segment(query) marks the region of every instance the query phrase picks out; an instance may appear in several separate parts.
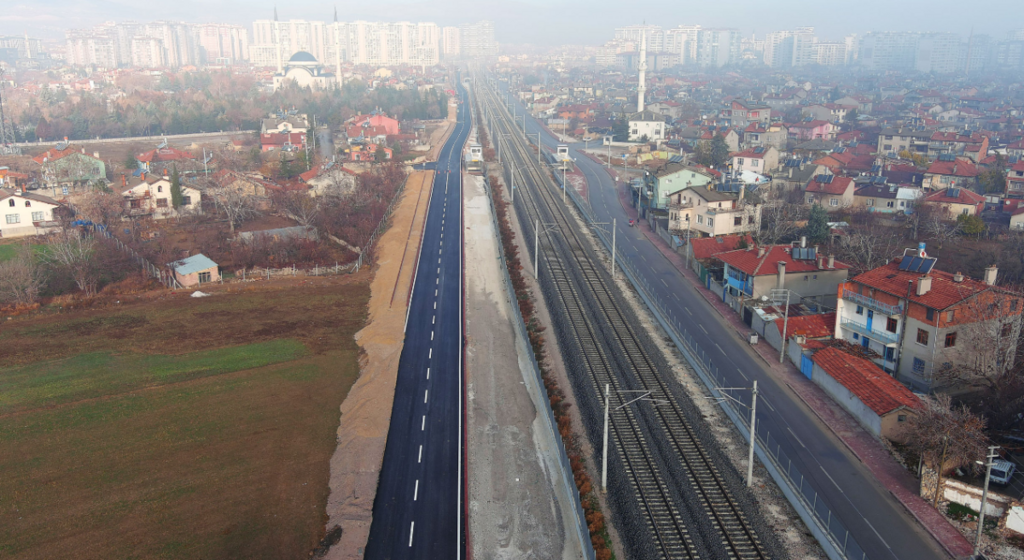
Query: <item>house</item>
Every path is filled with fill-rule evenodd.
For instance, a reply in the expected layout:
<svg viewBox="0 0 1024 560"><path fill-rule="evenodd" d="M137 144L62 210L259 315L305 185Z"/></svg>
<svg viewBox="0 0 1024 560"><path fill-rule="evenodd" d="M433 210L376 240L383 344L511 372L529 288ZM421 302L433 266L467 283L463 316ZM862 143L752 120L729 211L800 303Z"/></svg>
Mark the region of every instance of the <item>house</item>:
<svg viewBox="0 0 1024 560"><path fill-rule="evenodd" d="M770 123L771 109L768 105L736 100L733 100L728 109L724 109L721 114L724 119L728 119L731 126L740 130L747 128L750 124L755 122L765 124Z"/></svg>
<svg viewBox="0 0 1024 560"><path fill-rule="evenodd" d="M878 136L878 153L896 156L905 151L915 154L927 154L933 132L906 128L885 128Z"/></svg>
<svg viewBox="0 0 1024 560"><path fill-rule="evenodd" d="M928 194L922 201L925 204L931 204L939 206L945 209L949 217L953 219L962 214L980 216L985 204L985 197L965 188L952 187Z"/></svg>
<svg viewBox="0 0 1024 560"><path fill-rule="evenodd" d="M263 119L261 123L261 135L266 134L277 134L296 133L305 135L309 129L309 120L307 114L290 113L273 114L268 117Z"/></svg>
<svg viewBox="0 0 1024 560"><path fill-rule="evenodd" d="M29 176L23 173L12 171L8 166L0 166L0 188L8 188L24 190L28 183Z"/></svg>
<svg viewBox="0 0 1024 560"><path fill-rule="evenodd" d="M232 190L243 196L266 200L275 192L283 190L282 186L272 181L255 174L248 174L227 170L219 170L211 176L217 188Z"/></svg>
<svg viewBox="0 0 1024 560"><path fill-rule="evenodd" d="M1012 211L1009 224L1009 228L1013 230L1024 230L1024 206L1020 206Z"/></svg>
<svg viewBox="0 0 1024 560"><path fill-rule="evenodd" d="M814 120L821 120L836 123L844 122L848 108L841 105L830 103L826 104L816 104L801 108L801 115L808 117Z"/></svg>
<svg viewBox="0 0 1024 560"><path fill-rule="evenodd" d="M760 122L754 122L747 126L743 131L743 144L748 147L761 146L772 146L778 150L785 150L787 145L788 137L788 129L783 125L776 123L766 125Z"/></svg>
<svg viewBox="0 0 1024 560"><path fill-rule="evenodd" d="M385 135L395 135L400 134L400 124L398 120L390 117L383 113L375 113L371 114L355 116L350 122L346 131L354 127L367 128L380 126Z"/></svg>
<svg viewBox="0 0 1024 560"><path fill-rule="evenodd" d="M218 265L203 254L197 254L168 264L168 267L172 269L175 279L182 287L187 288L211 282L218 282L221 278Z"/></svg>
<svg viewBox="0 0 1024 560"><path fill-rule="evenodd" d="M833 335L836 316L834 312L793 315L794 306L790 306L788 319L784 314L787 310L784 305L760 308L764 311L773 311L767 318L767 323L764 327L762 334L766 343L777 350L782 350L782 335L786 336L787 340L800 336L802 340L831 340Z"/></svg>
<svg viewBox="0 0 1024 560"><path fill-rule="evenodd" d="M378 149L382 151L384 160L390 160L393 156L393 150L389 148L372 143L365 145L362 149L354 146L350 153L350 160L354 162L372 162L376 161Z"/></svg>
<svg viewBox="0 0 1024 560"><path fill-rule="evenodd" d="M856 187L854 194L854 207L865 208L870 212L888 213L893 214L897 213L906 214L911 212L915 203L923 194L920 189L887 184L882 182L873 182ZM856 179L855 183L860 184Z"/></svg>
<svg viewBox="0 0 1024 560"><path fill-rule="evenodd" d="M682 106L680 103L673 101L665 101L663 102L656 102L647 104L647 108L652 111L660 114L670 120L672 120L680 118L682 114ZM585 118L582 115L578 118ZM590 112L592 115L592 110Z"/></svg>
<svg viewBox="0 0 1024 560"><path fill-rule="evenodd" d="M40 165L43 184L48 187L61 189L63 194L67 195L69 190L98 181L106 181L106 166L97 153L92 155L86 154L84 148L76 149L62 143L33 158L36 163Z"/></svg>
<svg viewBox="0 0 1024 560"><path fill-rule="evenodd" d="M714 182L714 177L706 171L698 168L684 165L680 163L668 162L653 169L645 174L646 191L650 193L648 197L648 208L662 210L667 208L670 194L688 186L704 187Z"/></svg>
<svg viewBox="0 0 1024 560"><path fill-rule="evenodd" d="M692 126L683 129L679 134L679 139L692 147L695 147L702 142L710 142L714 138L716 134L721 134L725 140L726 144L731 152L739 151L740 137L735 130L723 127L703 127Z"/></svg>
<svg viewBox="0 0 1024 560"><path fill-rule="evenodd" d="M935 161L931 163L924 174L923 187L927 189L936 190L944 189L948 187L960 187L966 189L977 188L979 171L977 165L968 158L956 156L952 154L943 154Z"/></svg>
<svg viewBox="0 0 1024 560"><path fill-rule="evenodd" d="M43 235L59 227L55 219L55 210L61 206L59 202L48 197L32 193L28 193L12 189L0 189L0 211L3 215L3 219L0 223L0 238L7 238L38 235Z"/></svg>
<svg viewBox="0 0 1024 560"><path fill-rule="evenodd" d="M639 142L643 141L658 142L665 139L666 126L664 118L661 114L649 110L645 110L630 115L627 120L628 122L628 140L631 142Z"/></svg>
<svg viewBox="0 0 1024 560"><path fill-rule="evenodd" d="M352 192L356 186L356 177L354 173L333 161L328 161L300 175L300 179L310 187L309 196L340 196Z"/></svg>
<svg viewBox="0 0 1024 560"><path fill-rule="evenodd" d="M826 173L814 177L807 185L804 196L806 204L817 204L827 208L834 209L851 206L854 202L855 184L853 178L841 177Z"/></svg>
<svg viewBox="0 0 1024 560"><path fill-rule="evenodd" d="M1007 145L1006 150L1006 155L1009 157L1015 157L1019 160L1024 159L1024 139L1020 139Z"/></svg>
<svg viewBox="0 0 1024 560"><path fill-rule="evenodd" d="M202 213L201 192L184 184L180 184L181 198L180 205L176 208L173 203L172 192L172 181L166 176L143 173L137 182L127 184L121 193L126 202L128 216L137 216L150 215L155 219L164 219L182 215Z"/></svg>
<svg viewBox="0 0 1024 560"><path fill-rule="evenodd" d="M908 420L923 408L921 401L908 389L869 360L843 351L833 346L816 351L811 359L813 364L811 379L857 420L862 426L875 436L898 442L903 441L903 430Z"/></svg>
<svg viewBox="0 0 1024 560"><path fill-rule="evenodd" d="M936 259L926 255L922 246L885 265L865 272L838 287L836 337L860 345L878 354L876 361L882 368L916 390L929 391L941 385L934 376L945 367L960 365L991 373L1002 371L1011 366L1016 350L1024 299L1021 295L995 286L997 270L994 266L985 269L985 279L979 280L934 269Z"/></svg>
<svg viewBox="0 0 1024 560"><path fill-rule="evenodd" d="M296 151L305 147L307 136L305 132L285 132L279 133L275 133L260 134L261 151L265 152L277 150L282 151Z"/></svg>
<svg viewBox="0 0 1024 560"><path fill-rule="evenodd" d="M714 185L686 187L669 195L669 231L676 235L716 237L722 235L731 235L759 230L760 222L761 204L748 204L745 200L745 189L741 188L738 192L722 192L715 190Z"/></svg>
<svg viewBox="0 0 1024 560"><path fill-rule="evenodd" d="M782 168L777 173L773 174L773 185L781 189L786 192L794 190L805 191L808 185L816 176L827 173L828 169L824 166L810 163L800 159L791 158L784 163Z"/></svg>
<svg viewBox="0 0 1024 560"><path fill-rule="evenodd" d="M732 154L732 169L735 171L751 171L755 173L762 174L768 173L773 171L779 166L779 154L777 149L772 146L765 147L757 146Z"/></svg>
<svg viewBox="0 0 1024 560"><path fill-rule="evenodd" d="M1021 160L1011 167L1007 173L1005 194L1007 198L1024 198L1024 160Z"/></svg>
<svg viewBox="0 0 1024 560"><path fill-rule="evenodd" d="M726 252L753 245L753 240L749 234L737 235L726 235L714 237L695 237L689 238L684 250L684 254L690 262L691 267L701 278L702 284L706 280L705 276L710 268L721 268L721 263L712 258L719 253Z"/></svg>
<svg viewBox="0 0 1024 560"><path fill-rule="evenodd" d="M835 259L818 255L816 247L806 247L802 243L793 245L762 246L721 253L714 257L725 265L723 300L728 296L743 298L758 298L770 296L772 289L789 289L802 300L828 306L834 305L837 287L847 280L850 266Z"/></svg>
<svg viewBox="0 0 1024 560"><path fill-rule="evenodd" d="M839 128L828 121L822 120L807 120L788 125L789 134L791 138L798 140L811 140L816 139L833 140Z"/></svg>
<svg viewBox="0 0 1024 560"><path fill-rule="evenodd" d="M186 152L169 147L164 146L143 153L136 156L136 160L140 163L142 169L148 172L162 172L169 165L173 165L180 162L190 161L194 159L192 155Z"/></svg>

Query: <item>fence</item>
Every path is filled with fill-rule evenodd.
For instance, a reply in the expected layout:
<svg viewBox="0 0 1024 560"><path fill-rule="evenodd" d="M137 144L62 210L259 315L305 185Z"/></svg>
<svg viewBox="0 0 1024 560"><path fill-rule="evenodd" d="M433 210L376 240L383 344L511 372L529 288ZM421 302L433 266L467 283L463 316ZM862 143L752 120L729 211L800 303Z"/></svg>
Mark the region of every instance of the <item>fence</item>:
<svg viewBox="0 0 1024 560"><path fill-rule="evenodd" d="M400 185L384 213L380 221L371 234L365 245L360 251L355 266L355 272L358 272L364 261L364 257L368 255L375 241L390 225L390 218L403 195L407 180L406 178Z"/></svg>
<svg viewBox="0 0 1024 560"><path fill-rule="evenodd" d="M332 266L322 266L316 265L311 269L300 269L294 266L290 267L273 269L268 267L262 267L243 268L235 271L233 279L224 280L228 282L235 281L246 282L285 276L290 277L300 276L311 277L316 277L341 274L347 272L353 272L357 270L357 261L343 265L336 263Z"/></svg>
<svg viewBox="0 0 1024 560"><path fill-rule="evenodd" d="M781 448L781 443L759 423L755 431L758 443L757 456L825 551L831 560L868 560L866 553L799 471ZM750 441L749 426L744 416L747 412L740 409L740 405L722 397L718 388L723 386L717 369L710 358L689 334L666 305L657 297L644 277L626 257L617 253L616 263L659 323L682 353L712 396L717 397L724 411L741 434ZM589 208L573 189L565 189L582 218L589 224L596 224L597 220ZM606 232L596 227L592 229L610 255L611 245ZM557 188L562 188L558 177L554 177Z"/></svg>
<svg viewBox="0 0 1024 560"><path fill-rule="evenodd" d="M109 231L104 225L94 225L94 231L113 241L117 248L132 258L136 263L142 267L143 271L152 277L157 279L168 288L182 287L176 280L171 271L160 269L141 256L131 247L125 244L119 239L109 232Z"/></svg>
<svg viewBox="0 0 1024 560"><path fill-rule="evenodd" d="M542 415L546 429L550 432L558 452L559 471L566 495L573 500L573 511L577 522L575 528L582 550L588 560L595 560L595 554L580 497L573 478L572 469L559 432L553 412L548 404L540 367L528 342L529 338L525 324L519 311L518 301L509 276L504 253L500 248L500 239L498 239L499 245L500 266L508 300L511 306L519 341L519 347L529 355L534 375L525 377L531 392L539 396L540 406L547 413ZM496 236L500 236L500 228L497 222L497 214L493 203L489 181L485 179L484 183L490 210L492 224Z"/></svg>

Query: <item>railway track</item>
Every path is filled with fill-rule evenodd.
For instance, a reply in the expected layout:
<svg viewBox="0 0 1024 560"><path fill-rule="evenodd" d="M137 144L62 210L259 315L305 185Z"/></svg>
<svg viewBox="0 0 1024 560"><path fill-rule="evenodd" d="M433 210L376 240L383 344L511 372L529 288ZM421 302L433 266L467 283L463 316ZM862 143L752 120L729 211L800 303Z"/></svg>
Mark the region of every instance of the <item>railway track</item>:
<svg viewBox="0 0 1024 560"><path fill-rule="evenodd" d="M659 406L641 403L620 409L610 423L610 492L618 485L620 498L627 490L634 499L617 499L619 507L642 519L647 536L627 535L635 557L763 559L772 558L748 519L742 501L736 497L736 472L726 473L717 468L724 458L708 449L707 437L690 419L700 416L680 393L679 385L662 377L669 369L620 299L599 258L577 231L580 224L556 197L556 188L548 173L537 164L530 147L488 87L473 88L492 116L492 137L502 142L502 158L511 161L515 176L516 192L515 207L525 236L533 237L537 222L547 224L541 228L541 285L558 325L557 331L584 416L593 440L600 441L600 430L594 439L594 417L601 414L605 383L613 388L612 406L618 404L615 390L649 390L652 398L666 403ZM622 533L637 529L635 522Z"/></svg>

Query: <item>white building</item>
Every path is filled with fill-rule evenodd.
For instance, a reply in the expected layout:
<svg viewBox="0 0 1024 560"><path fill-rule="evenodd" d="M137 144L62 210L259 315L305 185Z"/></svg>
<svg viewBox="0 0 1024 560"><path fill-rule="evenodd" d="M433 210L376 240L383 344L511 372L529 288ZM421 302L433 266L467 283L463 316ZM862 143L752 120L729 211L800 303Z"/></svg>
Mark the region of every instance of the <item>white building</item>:
<svg viewBox="0 0 1024 560"><path fill-rule="evenodd" d="M316 90L325 90L333 87L338 83L335 74L331 73L310 53L301 51L294 54L283 66L282 70L274 75L273 82L275 90L291 82L300 87L306 87Z"/></svg>
<svg viewBox="0 0 1024 560"><path fill-rule="evenodd" d="M9 189L0 189L0 211L3 215L3 219L0 223L0 238L9 238L44 234L56 226L54 222L54 210L60 206L58 202L47 197L31 193L25 193Z"/></svg>
<svg viewBox="0 0 1024 560"><path fill-rule="evenodd" d="M460 56L461 52L460 29L457 27L447 26L442 28L442 54L444 58L454 58Z"/></svg>
<svg viewBox="0 0 1024 560"><path fill-rule="evenodd" d="M180 205L176 210L173 205L170 178L152 174L142 176L139 182L122 191L122 195L125 199L129 216L151 215L155 219L164 219L181 215L202 213L201 194L199 190L180 184L182 199Z"/></svg>

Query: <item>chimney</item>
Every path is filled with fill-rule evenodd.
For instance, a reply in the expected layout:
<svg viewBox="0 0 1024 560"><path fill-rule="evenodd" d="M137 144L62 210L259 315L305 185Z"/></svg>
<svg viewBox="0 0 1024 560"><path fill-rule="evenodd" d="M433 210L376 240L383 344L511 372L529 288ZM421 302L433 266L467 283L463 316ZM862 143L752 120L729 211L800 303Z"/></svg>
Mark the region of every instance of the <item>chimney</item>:
<svg viewBox="0 0 1024 560"><path fill-rule="evenodd" d="M764 247L759 245L757 255L758 253L758 258L760 258L764 257L765 251Z"/></svg>
<svg viewBox="0 0 1024 560"><path fill-rule="evenodd" d="M785 284L786 265L786 261L778 261L777 264L778 271L777 284L777 289L783 289Z"/></svg>
<svg viewBox="0 0 1024 560"><path fill-rule="evenodd" d="M97 159L101 158L100 157L100 155L98 151L94 152L93 153L93 157Z"/></svg>
<svg viewBox="0 0 1024 560"><path fill-rule="evenodd" d="M81 149L81 153L84 154L85 154L85 149L83 146Z"/></svg>
<svg viewBox="0 0 1024 560"><path fill-rule="evenodd" d="M921 276L918 281L916 295L921 296L926 295L930 291L931 287L932 279L930 276Z"/></svg>
<svg viewBox="0 0 1024 560"><path fill-rule="evenodd" d="M806 248L806 236L801 236L800 241L800 247L802 248Z"/></svg>
<svg viewBox="0 0 1024 560"><path fill-rule="evenodd" d="M964 279L964 275L959 271L956 272L953 277L953 281L956 283L962 283Z"/></svg>
<svg viewBox="0 0 1024 560"><path fill-rule="evenodd" d="M984 272L984 282L988 285L995 285L998 271L996 265L992 265L986 268Z"/></svg>
<svg viewBox="0 0 1024 560"><path fill-rule="evenodd" d="M833 269L836 267L834 266L835 262L834 255L829 254L828 259L828 269Z"/></svg>
<svg viewBox="0 0 1024 560"><path fill-rule="evenodd" d="M792 167L790 167L789 170L789 178L792 178L793 176L793 171L794 171Z"/></svg>
<svg viewBox="0 0 1024 560"><path fill-rule="evenodd" d="M824 269L824 265L825 259L824 257L819 255L817 258L817 262L818 268L819 270Z"/></svg>

